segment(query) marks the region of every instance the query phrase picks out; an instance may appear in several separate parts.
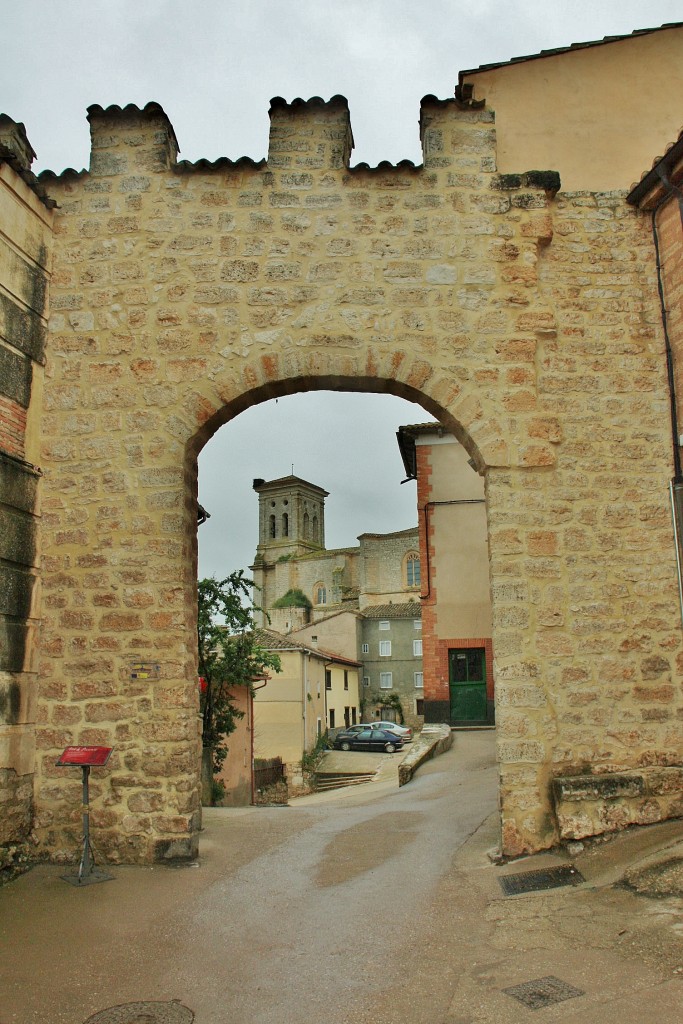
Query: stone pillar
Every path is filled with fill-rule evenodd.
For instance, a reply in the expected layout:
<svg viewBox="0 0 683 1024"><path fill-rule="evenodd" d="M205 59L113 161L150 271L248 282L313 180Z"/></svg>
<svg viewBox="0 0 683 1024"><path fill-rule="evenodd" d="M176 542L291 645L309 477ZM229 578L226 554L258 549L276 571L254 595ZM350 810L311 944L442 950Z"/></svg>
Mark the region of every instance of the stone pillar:
<svg viewBox="0 0 683 1024"><path fill-rule="evenodd" d="M24 846L32 821L35 747L36 693L35 639L39 620L39 481L37 435L44 362L46 302L52 240L52 210L30 169L34 154L22 124L0 114L0 328L0 807L0 874L12 875L26 858Z"/></svg>

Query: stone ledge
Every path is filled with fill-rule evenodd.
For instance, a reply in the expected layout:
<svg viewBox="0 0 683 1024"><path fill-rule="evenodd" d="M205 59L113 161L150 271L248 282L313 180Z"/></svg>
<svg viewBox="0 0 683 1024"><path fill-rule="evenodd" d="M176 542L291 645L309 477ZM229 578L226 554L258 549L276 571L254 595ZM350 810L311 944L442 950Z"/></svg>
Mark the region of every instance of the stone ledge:
<svg viewBox="0 0 683 1024"><path fill-rule="evenodd" d="M683 766L656 767L601 775L585 775L555 778L552 783L552 793L561 839L577 839L619 830L635 824L643 825L683 816Z"/></svg>
<svg viewBox="0 0 683 1024"><path fill-rule="evenodd" d="M426 761L450 749L453 743L453 738L450 726L443 724L437 725L425 725L413 748L400 764L398 772L399 788L410 781L420 765Z"/></svg>

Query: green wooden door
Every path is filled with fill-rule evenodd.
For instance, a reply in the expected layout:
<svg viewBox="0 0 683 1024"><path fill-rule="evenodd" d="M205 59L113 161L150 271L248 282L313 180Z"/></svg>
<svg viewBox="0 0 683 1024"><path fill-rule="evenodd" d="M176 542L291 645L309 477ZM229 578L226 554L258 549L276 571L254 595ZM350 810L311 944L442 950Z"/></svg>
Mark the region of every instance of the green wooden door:
<svg viewBox="0 0 683 1024"><path fill-rule="evenodd" d="M486 722L487 716L485 648L472 648L470 649L450 649L449 654L450 716L452 722Z"/></svg>

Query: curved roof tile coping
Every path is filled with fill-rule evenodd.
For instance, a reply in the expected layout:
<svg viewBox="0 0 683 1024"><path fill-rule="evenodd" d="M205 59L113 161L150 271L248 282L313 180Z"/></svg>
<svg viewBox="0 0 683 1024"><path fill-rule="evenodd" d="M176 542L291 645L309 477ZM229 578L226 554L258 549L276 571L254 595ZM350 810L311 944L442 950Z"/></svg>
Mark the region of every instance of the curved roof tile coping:
<svg viewBox="0 0 683 1024"><path fill-rule="evenodd" d="M85 176L88 172L85 168L78 171L71 166L58 173L48 169L43 170L37 177L40 182L44 182L64 180L68 178Z"/></svg>
<svg viewBox="0 0 683 1024"><path fill-rule="evenodd" d="M633 205L638 205L647 199L649 192L655 193L664 188L664 183L659 173L661 169L668 177L683 157L683 127L676 140L667 145L664 154L655 158L650 169L644 172L638 182L632 184L626 201ZM652 203L648 202L644 208L650 209Z"/></svg>
<svg viewBox="0 0 683 1024"><path fill-rule="evenodd" d="M130 103L122 107L117 104L112 104L105 108L98 104L93 104L87 107L87 111L88 121L91 117L102 116L116 116L120 114L143 114L150 116L159 114L169 120L162 106L157 101L149 101L142 109L136 104Z"/></svg>
<svg viewBox="0 0 683 1024"><path fill-rule="evenodd" d="M289 102L280 96L273 97L270 102L269 115L276 109L284 109L289 108L297 111L306 107L329 108L336 108L349 109L347 98L339 94L335 94L328 102L319 96L315 96L311 97L307 100L298 97Z"/></svg>
<svg viewBox="0 0 683 1024"><path fill-rule="evenodd" d="M408 159L404 159L395 164L387 160L380 161L374 168L366 162L361 162L348 169L351 171L356 171L360 170L367 171L379 171L400 170L419 171L423 170L423 164L416 164L412 161Z"/></svg>
<svg viewBox="0 0 683 1024"><path fill-rule="evenodd" d="M88 121L98 117L114 117L130 115L143 115L148 117L159 116L163 118L168 126L169 133L178 153L180 149L171 121L161 105L155 101L149 101L142 109L135 103L130 103L123 107L117 104L113 104L105 108L98 104L90 105L87 109L87 117Z"/></svg>
<svg viewBox="0 0 683 1024"><path fill-rule="evenodd" d="M451 104L456 104L456 97L449 97L442 99L433 94L425 94L420 101L420 106L425 106L429 105L432 106L445 107Z"/></svg>
<svg viewBox="0 0 683 1024"><path fill-rule="evenodd" d="M223 168L242 168L247 167L255 169L260 169L266 165L266 160L262 159L257 161L250 157L246 156L242 156L234 160L227 157L219 157L212 161L207 158L200 158L195 161L184 160L177 162L174 169L183 171L196 170L215 170Z"/></svg>

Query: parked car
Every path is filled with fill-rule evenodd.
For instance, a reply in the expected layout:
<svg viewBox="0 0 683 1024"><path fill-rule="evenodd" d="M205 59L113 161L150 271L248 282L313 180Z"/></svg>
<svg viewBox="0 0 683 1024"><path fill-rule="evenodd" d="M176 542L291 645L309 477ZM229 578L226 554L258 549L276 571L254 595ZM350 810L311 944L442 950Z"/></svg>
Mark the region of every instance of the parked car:
<svg viewBox="0 0 683 1024"><path fill-rule="evenodd" d="M367 723L362 723L362 727L368 727L385 731L400 737L404 743L412 741L413 735L411 727L403 726L393 722L387 721L374 721Z"/></svg>
<svg viewBox="0 0 683 1024"><path fill-rule="evenodd" d="M387 732L369 726L363 727L356 726L338 733L334 740L334 749L346 751L352 750L377 751L383 750L388 753L392 753L402 748L403 743L401 738L391 732Z"/></svg>

